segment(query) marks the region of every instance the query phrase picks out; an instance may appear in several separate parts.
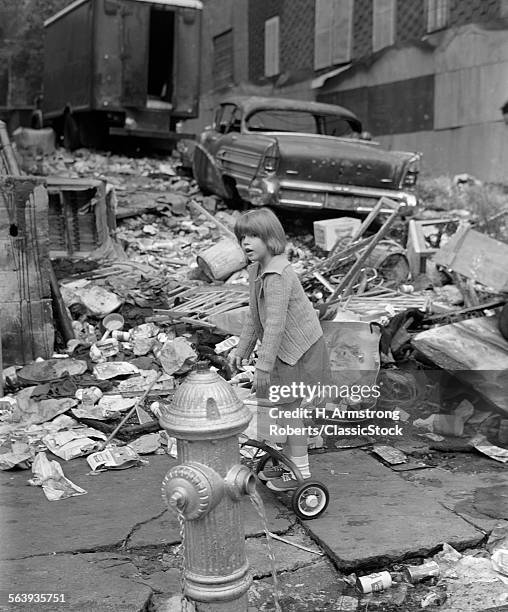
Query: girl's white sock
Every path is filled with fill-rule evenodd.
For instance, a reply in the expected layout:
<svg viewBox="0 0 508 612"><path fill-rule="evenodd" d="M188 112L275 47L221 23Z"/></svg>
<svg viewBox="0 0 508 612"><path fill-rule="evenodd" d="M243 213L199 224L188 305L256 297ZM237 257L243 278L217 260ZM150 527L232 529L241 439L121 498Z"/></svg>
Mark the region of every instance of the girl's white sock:
<svg viewBox="0 0 508 612"><path fill-rule="evenodd" d="M296 466L301 472L303 478L310 478L311 474L310 475L309 457L307 453L306 455L298 457L294 457L290 456L290 458Z"/></svg>

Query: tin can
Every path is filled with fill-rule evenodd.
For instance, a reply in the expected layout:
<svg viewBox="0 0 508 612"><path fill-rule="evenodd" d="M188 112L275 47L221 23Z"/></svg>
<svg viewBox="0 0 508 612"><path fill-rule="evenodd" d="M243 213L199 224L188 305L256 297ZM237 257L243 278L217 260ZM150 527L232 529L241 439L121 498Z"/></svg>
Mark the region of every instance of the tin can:
<svg viewBox="0 0 508 612"><path fill-rule="evenodd" d="M104 396L100 388L93 386L94 387L83 388L77 390L75 395L76 399L80 400L85 404L90 404L94 405Z"/></svg>
<svg viewBox="0 0 508 612"><path fill-rule="evenodd" d="M374 573L366 576L358 577L356 583L356 588L361 592L365 594L382 591L392 586L392 579L390 574L387 570L382 572Z"/></svg>
<svg viewBox="0 0 508 612"><path fill-rule="evenodd" d="M404 293L409 294L413 294L415 290L414 286L409 284L404 284L399 287L399 289Z"/></svg>
<svg viewBox="0 0 508 612"><path fill-rule="evenodd" d="M421 581L427 578L438 577L440 574L440 569L438 564L434 561L429 561L429 562L416 566L406 566L404 569L404 576L407 581L413 584Z"/></svg>
<svg viewBox="0 0 508 612"><path fill-rule="evenodd" d="M131 336L130 332L117 330L114 330L111 335L112 338L120 342L127 342L129 341Z"/></svg>

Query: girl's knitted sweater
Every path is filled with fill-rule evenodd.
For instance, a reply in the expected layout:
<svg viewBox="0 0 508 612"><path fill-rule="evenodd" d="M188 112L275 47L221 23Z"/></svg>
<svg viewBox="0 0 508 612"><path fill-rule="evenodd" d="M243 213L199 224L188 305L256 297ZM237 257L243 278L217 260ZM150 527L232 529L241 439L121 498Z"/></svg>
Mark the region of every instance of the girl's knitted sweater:
<svg viewBox="0 0 508 612"><path fill-rule="evenodd" d="M256 368L271 373L277 357L289 365L294 365L301 357L322 335L322 331L317 314L305 293L295 272L284 255L276 255L270 261L263 273L259 276L259 266L257 262L248 267L249 277L250 306L237 348L237 355L246 358L251 354L258 338L261 342Z"/></svg>

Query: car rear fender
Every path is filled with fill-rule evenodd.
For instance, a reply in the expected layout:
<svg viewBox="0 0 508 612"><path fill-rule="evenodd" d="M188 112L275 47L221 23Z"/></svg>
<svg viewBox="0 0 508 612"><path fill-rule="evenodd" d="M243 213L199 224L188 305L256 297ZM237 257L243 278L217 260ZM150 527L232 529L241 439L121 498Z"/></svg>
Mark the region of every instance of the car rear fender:
<svg viewBox="0 0 508 612"><path fill-rule="evenodd" d="M273 137L269 137L259 134L241 133L243 134L234 134L226 136L217 151L216 157L219 161L223 174L231 177L234 182L239 193L243 198L247 195L249 186L254 178L262 171L261 163L268 149L273 146L277 142Z"/></svg>
<svg viewBox="0 0 508 612"><path fill-rule="evenodd" d="M216 161L212 156L199 142L195 147L193 156L192 165L193 176L201 189L211 192L225 199L229 199L230 192L224 182L222 172Z"/></svg>

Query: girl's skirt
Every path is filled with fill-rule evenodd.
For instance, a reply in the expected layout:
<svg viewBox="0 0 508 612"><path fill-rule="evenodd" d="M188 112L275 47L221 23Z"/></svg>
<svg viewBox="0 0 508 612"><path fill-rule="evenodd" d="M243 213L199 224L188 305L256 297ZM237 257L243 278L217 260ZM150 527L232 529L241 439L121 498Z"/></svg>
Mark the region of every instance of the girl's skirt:
<svg viewBox="0 0 508 612"><path fill-rule="evenodd" d="M275 442L284 442L286 437L284 434L273 435L270 431L269 425L277 425L277 429L284 430L286 426L300 426L300 419L282 417L272 418L269 414L270 408L281 406L281 410L294 410L302 404L311 408L327 401L323 394L323 386L333 384L327 346L322 335L302 356L294 365L290 365L277 358L270 376L271 397L261 398L256 390L259 408L258 415L258 437ZM281 393L288 388L290 393Z"/></svg>

